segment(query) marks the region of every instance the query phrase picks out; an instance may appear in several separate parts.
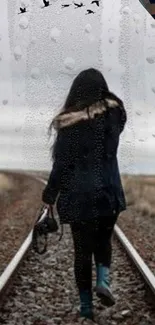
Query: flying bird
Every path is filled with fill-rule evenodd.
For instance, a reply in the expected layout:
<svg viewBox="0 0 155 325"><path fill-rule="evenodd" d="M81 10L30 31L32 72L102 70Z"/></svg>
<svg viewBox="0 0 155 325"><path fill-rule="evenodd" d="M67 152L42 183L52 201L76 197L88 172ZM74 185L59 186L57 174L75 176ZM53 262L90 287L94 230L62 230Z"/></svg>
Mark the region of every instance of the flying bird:
<svg viewBox="0 0 155 325"><path fill-rule="evenodd" d="M68 7L72 4L65 4L61 6L63 7L62 8Z"/></svg>
<svg viewBox="0 0 155 325"><path fill-rule="evenodd" d="M74 9L82 7L85 5L81 2L80 4L74 2L74 5L77 7Z"/></svg>
<svg viewBox="0 0 155 325"><path fill-rule="evenodd" d="M92 4L96 4L99 8L99 0L94 0L90 3Z"/></svg>
<svg viewBox="0 0 155 325"><path fill-rule="evenodd" d="M99 7L100 6L99 3L100 3L99 0L94 0L90 3L92 4L94 3Z"/></svg>
<svg viewBox="0 0 155 325"><path fill-rule="evenodd" d="M86 15L90 14L94 14L95 12L91 10L88 9Z"/></svg>
<svg viewBox="0 0 155 325"><path fill-rule="evenodd" d="M27 9L25 8L21 8L20 6L20 13L17 14L22 14L28 11L25 10Z"/></svg>
<svg viewBox="0 0 155 325"><path fill-rule="evenodd" d="M43 0L43 2L45 6L45 7L49 6L49 1Z"/></svg>
<svg viewBox="0 0 155 325"><path fill-rule="evenodd" d="M43 8L47 7L51 5L49 2L50 1L43 0L44 5L45 6L41 8Z"/></svg>

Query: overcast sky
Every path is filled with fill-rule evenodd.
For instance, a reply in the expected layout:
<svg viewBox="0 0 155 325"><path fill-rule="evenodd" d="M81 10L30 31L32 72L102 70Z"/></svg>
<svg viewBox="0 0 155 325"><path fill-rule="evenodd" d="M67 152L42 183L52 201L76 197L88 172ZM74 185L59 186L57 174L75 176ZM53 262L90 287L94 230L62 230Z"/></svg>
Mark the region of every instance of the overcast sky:
<svg viewBox="0 0 155 325"><path fill-rule="evenodd" d="M0 122L0 144L1 150L0 167L17 168L49 169L51 165L48 152L47 127L53 115L62 105L75 75L81 70L92 66L100 69L106 78L110 88L114 92L124 100L128 116L128 122L124 132L121 137L118 156L121 171L131 173L155 173L154 159L155 155L155 128L154 124L155 116L155 78L154 74L155 64L155 21L147 14L138 0L113 0L109 1L103 0L99 8L95 5L90 5L91 0L84 0L85 7L75 10L71 0L67 2L72 4L69 8L61 9L61 4L67 3L63 0L51 1L51 6L41 10L42 0L22 1L29 5L25 14L18 15L21 0L1 0L0 9ZM87 9L93 9L95 14L85 15Z"/></svg>

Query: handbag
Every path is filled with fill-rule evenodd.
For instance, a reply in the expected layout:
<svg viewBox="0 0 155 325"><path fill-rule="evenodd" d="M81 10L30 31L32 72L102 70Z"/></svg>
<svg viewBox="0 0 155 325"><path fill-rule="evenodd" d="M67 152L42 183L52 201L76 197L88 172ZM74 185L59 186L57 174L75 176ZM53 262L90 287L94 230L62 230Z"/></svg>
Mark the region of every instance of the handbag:
<svg viewBox="0 0 155 325"><path fill-rule="evenodd" d="M32 245L34 250L39 254L44 254L47 250L47 244L48 234L50 233L57 232L58 230L58 225L56 219L54 218L53 209L51 206L49 208L42 206L40 210L39 215L33 229L32 240ZM45 213L46 210L46 213L44 217L43 216L44 212ZM41 249L40 246L43 246ZM60 237L59 241L61 239Z"/></svg>

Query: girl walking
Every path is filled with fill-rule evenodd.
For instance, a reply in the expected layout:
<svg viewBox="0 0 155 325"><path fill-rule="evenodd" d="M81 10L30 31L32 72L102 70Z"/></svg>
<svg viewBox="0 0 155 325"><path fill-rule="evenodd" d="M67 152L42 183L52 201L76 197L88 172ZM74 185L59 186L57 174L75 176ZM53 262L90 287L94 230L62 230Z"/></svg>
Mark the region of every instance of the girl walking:
<svg viewBox="0 0 155 325"><path fill-rule="evenodd" d="M110 286L109 274L110 270L112 250L111 239L114 227L120 212L126 209L126 202L120 176L117 158L117 151L119 143L119 137L124 128L127 118L123 103L116 95L111 92L102 74L97 70L92 68L81 72L74 80L62 110L53 120L50 126L50 130L54 127L57 131L57 136L54 145L52 156L54 163L47 185L44 190L42 196L43 202L49 205L54 205L58 195L57 208L60 220L60 224L69 224L71 229L74 244L75 256L74 266L75 278L79 294L80 302L80 315L93 320L92 271L92 256L93 254L96 266L96 294L106 306L112 306L115 302Z"/></svg>

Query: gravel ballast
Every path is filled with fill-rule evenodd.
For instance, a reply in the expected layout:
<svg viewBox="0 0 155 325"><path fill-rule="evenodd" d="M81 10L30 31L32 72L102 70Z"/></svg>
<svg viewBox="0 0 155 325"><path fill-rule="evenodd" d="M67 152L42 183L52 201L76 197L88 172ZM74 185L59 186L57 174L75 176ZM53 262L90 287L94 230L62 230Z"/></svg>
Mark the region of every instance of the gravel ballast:
<svg viewBox="0 0 155 325"><path fill-rule="evenodd" d="M29 232L32 228L38 211L42 203L41 200L41 194L43 189L45 185L30 176L23 175L18 173L4 172L0 172L0 274L2 273L7 265L20 247L24 240L27 236Z"/></svg>
<svg viewBox="0 0 155 325"><path fill-rule="evenodd" d="M155 202L154 198L155 178L154 176L127 176L123 178L126 195L128 206L127 210L120 215L118 220L118 224L122 230L126 235L140 255L144 260L154 274L155 276Z"/></svg>
<svg viewBox="0 0 155 325"><path fill-rule="evenodd" d="M35 325L80 324L84 321L84 324L93 324L92 322L79 317L79 299L74 278L74 252L72 239L69 226L65 225L63 238L59 243L57 234L50 235L48 250L46 254L42 256L37 255L31 248L28 255L19 270L10 293L7 298L0 315L1 324L14 325ZM102 325L116 325L120 324L127 325L155 325L155 312L146 300L144 285L141 279L129 261L116 239L113 239L113 259L111 271L112 283L112 287L116 300L116 304L110 308L104 307L96 297L94 292L94 303L95 323ZM95 266L93 266L93 288L95 285Z"/></svg>

